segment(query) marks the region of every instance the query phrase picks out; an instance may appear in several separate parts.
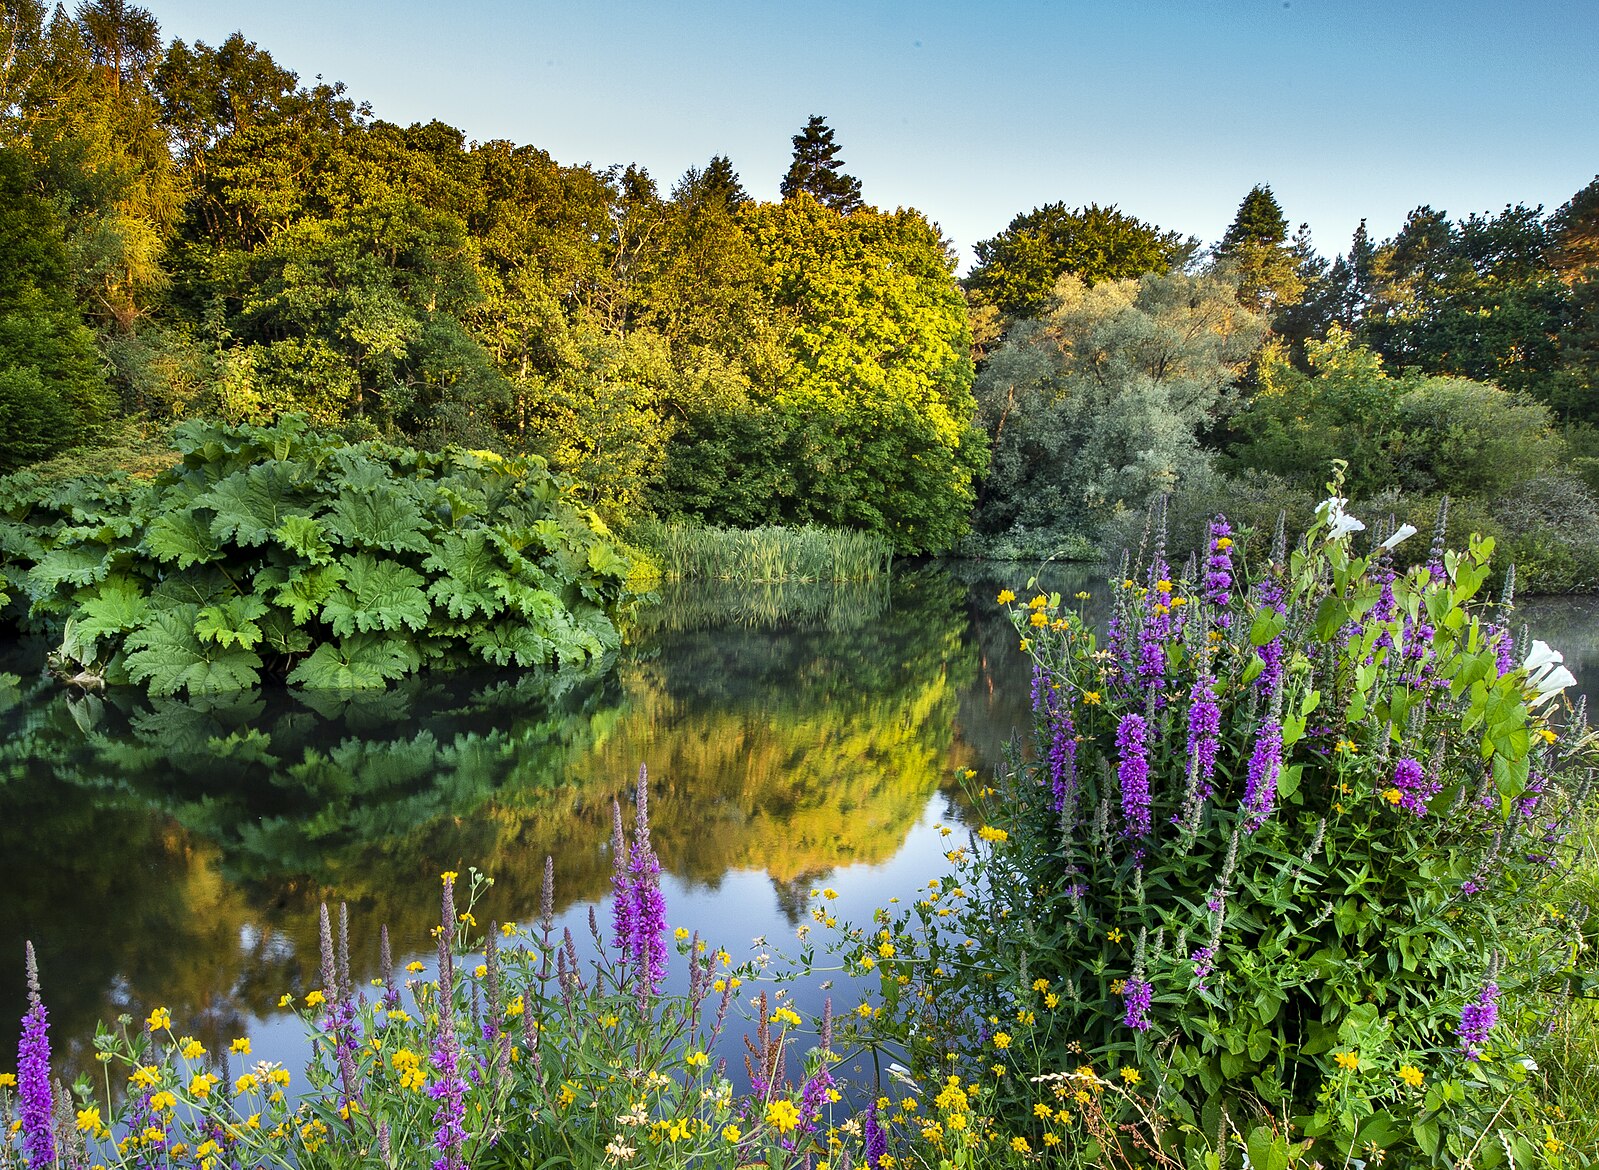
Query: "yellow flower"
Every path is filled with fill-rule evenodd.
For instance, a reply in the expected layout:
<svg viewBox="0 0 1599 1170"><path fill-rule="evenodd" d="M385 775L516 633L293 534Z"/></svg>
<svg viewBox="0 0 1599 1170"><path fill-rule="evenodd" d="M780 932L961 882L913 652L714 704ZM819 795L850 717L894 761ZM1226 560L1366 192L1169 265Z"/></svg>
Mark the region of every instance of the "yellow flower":
<svg viewBox="0 0 1599 1170"><path fill-rule="evenodd" d="M249 1055L251 1052L251 1041L247 1038L237 1038L231 1042L230 1049L231 1053L237 1055Z"/></svg>
<svg viewBox="0 0 1599 1170"><path fill-rule="evenodd" d="M696 1051L690 1053L685 1059L685 1064L690 1068L702 1068L708 1065L709 1061L708 1055L702 1051Z"/></svg>
<svg viewBox="0 0 1599 1170"><path fill-rule="evenodd" d="M186 1059L192 1060L200 1058L206 1055L205 1047L193 1037L185 1036L180 1039L180 1054Z"/></svg>
<svg viewBox="0 0 1599 1170"><path fill-rule="evenodd" d="M170 1091L160 1091L151 1096L149 1102L151 1109L158 1112L175 1108L177 1101L175 1094Z"/></svg>
<svg viewBox="0 0 1599 1170"><path fill-rule="evenodd" d="M500 930L503 937L512 937L517 931L517 924L514 922L506 922L501 925Z"/></svg>
<svg viewBox="0 0 1599 1170"><path fill-rule="evenodd" d="M448 884L454 882L459 876L457 871L446 871L441 874L441 882Z"/></svg>
<svg viewBox="0 0 1599 1170"><path fill-rule="evenodd" d="M1536 728L1535 733L1544 739L1546 743L1553 744L1558 737L1554 731L1548 728Z"/></svg>
<svg viewBox="0 0 1599 1170"><path fill-rule="evenodd" d="M1420 1069L1412 1065L1402 1065L1398 1072L1399 1079L1411 1087L1420 1087L1424 1081L1424 1076Z"/></svg>
<svg viewBox="0 0 1599 1170"><path fill-rule="evenodd" d="M797 1107L788 1099L780 1099L770 1103L766 1109L765 1116L767 1123L771 1125L781 1134L785 1134L797 1128L800 1119Z"/></svg>
<svg viewBox="0 0 1599 1170"><path fill-rule="evenodd" d="M674 939L680 942L689 940L690 933L685 927L677 927L674 932Z"/></svg>
<svg viewBox="0 0 1599 1170"><path fill-rule="evenodd" d="M1047 606L1047 598L1042 593L1032 598L1028 604L1028 608L1034 610L1040 610Z"/></svg>
<svg viewBox="0 0 1599 1170"><path fill-rule="evenodd" d="M268 1078L272 1083L283 1086L289 1085L291 1078L290 1074L286 1069L280 1068L271 1070L268 1074Z"/></svg>
<svg viewBox="0 0 1599 1170"><path fill-rule="evenodd" d="M152 1066L137 1066L129 1077L129 1081L137 1088L149 1088L159 1083L160 1076L158 1070Z"/></svg>
<svg viewBox="0 0 1599 1170"><path fill-rule="evenodd" d="M169 1010L163 1007L159 1007L152 1011L147 1020L147 1025L150 1031L157 1031L171 1028L171 1018Z"/></svg>
<svg viewBox="0 0 1599 1170"><path fill-rule="evenodd" d="M98 1107L90 1107L76 1112L76 1128L81 1132L97 1132L102 1123L101 1115Z"/></svg>
<svg viewBox="0 0 1599 1170"><path fill-rule="evenodd" d="M1085 691L1082 696L1082 700L1085 705L1099 705L1101 702L1101 694L1097 691Z"/></svg>
<svg viewBox="0 0 1599 1170"><path fill-rule="evenodd" d="M407 965L406 970L411 973L421 973L425 968L424 962L418 961L413 961Z"/></svg>
<svg viewBox="0 0 1599 1170"><path fill-rule="evenodd" d="M1118 995L1122 994L1126 986L1126 980L1118 978L1112 981L1110 985L1111 994Z"/></svg>
<svg viewBox="0 0 1599 1170"><path fill-rule="evenodd" d="M486 964L478 964L474 969L474 977L481 979L486 977L488 969Z"/></svg>
<svg viewBox="0 0 1599 1170"><path fill-rule="evenodd" d="M1041 977L1034 980L1032 986L1032 990L1042 992L1048 990L1050 985L1047 979Z"/></svg>
<svg viewBox="0 0 1599 1170"><path fill-rule="evenodd" d="M1387 789L1381 794L1381 798L1391 805L1398 805L1402 799L1402 794L1399 789L1391 787Z"/></svg>
<svg viewBox="0 0 1599 1170"><path fill-rule="evenodd" d="M245 1073L236 1079L233 1088L234 1095L238 1096L258 1091L260 1086L258 1077L252 1073Z"/></svg>
<svg viewBox="0 0 1599 1170"><path fill-rule="evenodd" d="M1002 1050L1009 1047L1012 1039L1010 1035L1004 1032L998 1032L993 1036L992 1040L995 1047Z"/></svg>
<svg viewBox="0 0 1599 1170"><path fill-rule="evenodd" d="M278 1007L283 1008L291 1006L293 1002L292 995L285 993L278 1001Z"/></svg>
<svg viewBox="0 0 1599 1170"><path fill-rule="evenodd" d="M11 1073L0 1073L0 1088L10 1088L16 1086L17 1082L15 1074Z"/></svg>
<svg viewBox="0 0 1599 1170"><path fill-rule="evenodd" d="M1335 751L1342 754L1354 755L1358 753L1357 745L1352 741L1345 739L1339 739L1335 747Z"/></svg>
<svg viewBox="0 0 1599 1170"><path fill-rule="evenodd" d="M1125 1067L1119 1070L1119 1074L1124 1082L1130 1085L1135 1085L1141 1082L1141 1073L1135 1068L1129 1067Z"/></svg>
<svg viewBox="0 0 1599 1170"><path fill-rule="evenodd" d="M737 1143L741 1138L741 1132L738 1126L729 1124L722 1131L722 1135L725 1140L731 1143Z"/></svg>
<svg viewBox="0 0 1599 1170"><path fill-rule="evenodd" d="M1041 628L1049 625L1049 618L1047 614L1040 610L1036 610L1029 616L1029 621L1032 626L1036 628Z"/></svg>
<svg viewBox="0 0 1599 1170"><path fill-rule="evenodd" d="M978 837L983 840L996 843L1008 841L1008 831L992 826L984 825L978 831Z"/></svg>
<svg viewBox="0 0 1599 1170"><path fill-rule="evenodd" d="M314 990L307 994L305 1002L307 1007L313 1007L321 1005L325 1002L325 996L322 990Z"/></svg>
<svg viewBox="0 0 1599 1170"><path fill-rule="evenodd" d="M895 948L893 944L889 942L884 942L879 945L878 950L880 956L886 958L894 957L895 952Z"/></svg>
<svg viewBox="0 0 1599 1170"><path fill-rule="evenodd" d="M1233 546L1233 542L1231 538L1226 536L1221 536L1215 542L1214 547L1219 551L1228 549Z"/></svg>
<svg viewBox="0 0 1599 1170"><path fill-rule="evenodd" d="M1113 928L1107 935L1107 940L1113 943L1118 943L1122 941L1125 936L1119 928Z"/></svg>
<svg viewBox="0 0 1599 1170"><path fill-rule="evenodd" d="M191 1095L201 1099L208 1098L212 1088L221 1079L213 1074L201 1073L193 1077L187 1089Z"/></svg>
<svg viewBox="0 0 1599 1170"><path fill-rule="evenodd" d="M791 1009L785 1008L778 1008L772 1015L772 1019L790 1026L797 1027L802 1023L801 1017Z"/></svg>
<svg viewBox="0 0 1599 1170"><path fill-rule="evenodd" d="M1005 605L1015 601L1016 597L1015 593L1009 589L1001 590L996 599L996 604Z"/></svg>
<svg viewBox="0 0 1599 1170"><path fill-rule="evenodd" d="M1359 1057L1357 1052L1345 1052L1335 1054L1335 1061L1339 1068L1345 1070L1356 1070L1359 1065Z"/></svg>
<svg viewBox="0 0 1599 1170"><path fill-rule="evenodd" d="M1025 1137L1019 1135L1012 1138L1010 1145L1012 1150L1017 1153L1022 1154L1030 1153L1030 1147Z"/></svg>

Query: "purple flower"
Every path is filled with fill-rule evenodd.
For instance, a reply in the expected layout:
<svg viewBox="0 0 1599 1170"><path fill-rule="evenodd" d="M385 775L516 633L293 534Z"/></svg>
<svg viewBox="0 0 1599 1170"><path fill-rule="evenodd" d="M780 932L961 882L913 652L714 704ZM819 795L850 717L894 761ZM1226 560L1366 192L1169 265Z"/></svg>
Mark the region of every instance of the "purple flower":
<svg viewBox="0 0 1599 1170"><path fill-rule="evenodd" d="M1075 768L1076 734L1069 704L1061 700L1058 692L1052 691L1046 701L1049 711L1049 744L1047 759L1052 789L1052 811L1059 813L1066 807L1069 798L1075 791L1076 781Z"/></svg>
<svg viewBox="0 0 1599 1170"><path fill-rule="evenodd" d="M1142 715L1130 714L1123 717L1118 725L1116 744L1120 757L1118 776L1120 780L1124 835L1134 838L1147 836L1152 824L1146 741L1147 725Z"/></svg>
<svg viewBox="0 0 1599 1170"><path fill-rule="evenodd" d="M1264 668L1254 681L1259 693L1268 698L1275 696L1281 686L1283 671L1283 651L1281 634L1257 649ZM1261 604L1270 606L1280 615L1286 613L1284 585L1279 581L1269 578L1261 582L1258 595Z"/></svg>
<svg viewBox="0 0 1599 1170"><path fill-rule="evenodd" d="M879 1170L881 1160L887 1151L887 1137L878 1120L877 1103L875 1098L869 1102L863 1127L865 1156L869 1170Z"/></svg>
<svg viewBox="0 0 1599 1170"><path fill-rule="evenodd" d="M1220 611L1225 611L1229 603L1232 584L1231 535L1232 531L1224 515L1218 514L1210 526L1210 540L1203 586L1203 598ZM1230 624L1230 615L1225 612L1220 612L1216 620L1218 627L1227 628Z"/></svg>
<svg viewBox="0 0 1599 1170"><path fill-rule="evenodd" d="M17 1066L19 1103L18 1107L23 1146L31 1166L44 1167L54 1165L56 1154L52 1122L55 1101L51 1082L47 1010L42 1002L35 953L29 941L25 947L29 1008L22 1018L22 1032L19 1040Z"/></svg>
<svg viewBox="0 0 1599 1170"><path fill-rule="evenodd" d="M433 1163L433 1170L465 1170L466 1165L462 1150L466 1140L464 1099L468 1086L459 1074L459 1046L454 1025L453 935L453 875L445 875L443 895L445 929L440 931L438 943L439 972L438 991L438 1035L430 1059L438 1075L424 1090L438 1105L432 1118L436 1126L434 1146L441 1154Z"/></svg>
<svg viewBox="0 0 1599 1170"><path fill-rule="evenodd" d="M1199 786L1198 799L1208 799L1213 793L1213 780L1219 746L1219 734L1221 713L1214 689L1213 681L1208 674L1202 674L1194 689L1189 715L1188 738L1188 753L1196 763L1195 775Z"/></svg>
<svg viewBox="0 0 1599 1170"><path fill-rule="evenodd" d="M1152 1000L1152 985L1146 980L1134 978L1127 981L1123 991L1124 999L1124 1026L1140 1031L1145 1031L1150 1027L1151 1023L1148 1013Z"/></svg>
<svg viewBox="0 0 1599 1170"><path fill-rule="evenodd" d="M1399 806L1419 817L1426 815L1428 802L1441 791L1442 783L1428 779L1420 762L1410 758L1402 758L1394 767L1394 785L1400 794Z"/></svg>
<svg viewBox="0 0 1599 1170"><path fill-rule="evenodd" d="M650 842L647 797L647 771L641 766L638 780L635 837L630 850L622 837L620 805L613 805L613 942L624 960L633 962L637 974L636 989L641 998L659 991L667 972L666 919L665 903L660 890L660 865Z"/></svg>
<svg viewBox="0 0 1599 1170"><path fill-rule="evenodd" d="M1276 720L1268 719L1257 733L1255 748L1249 763L1242 812L1245 817L1243 827L1246 832L1252 833L1259 829L1271 815L1275 801L1276 787L1281 765L1282 741L1282 728Z"/></svg>
<svg viewBox="0 0 1599 1170"><path fill-rule="evenodd" d="M1493 982L1487 982L1476 998L1462 1009L1460 1021L1457 1031L1460 1047L1469 1061L1479 1061L1482 1056L1481 1048L1497 1021L1499 986Z"/></svg>

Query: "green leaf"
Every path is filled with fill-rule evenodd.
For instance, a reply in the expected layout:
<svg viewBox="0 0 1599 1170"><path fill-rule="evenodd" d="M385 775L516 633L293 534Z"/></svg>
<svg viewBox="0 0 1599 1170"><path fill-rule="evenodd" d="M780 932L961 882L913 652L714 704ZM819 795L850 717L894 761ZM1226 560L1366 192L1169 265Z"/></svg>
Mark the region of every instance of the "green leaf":
<svg viewBox="0 0 1599 1170"><path fill-rule="evenodd" d="M474 633L469 640L470 647L487 661L504 667L514 661L517 665L528 667L547 662L555 656L555 645L526 622L503 619Z"/></svg>
<svg viewBox="0 0 1599 1170"><path fill-rule="evenodd" d="M295 515L286 518L271 535L282 547L303 557L313 565L327 564L332 560L332 546L324 539L322 526L318 521L307 516Z"/></svg>
<svg viewBox="0 0 1599 1170"><path fill-rule="evenodd" d="M95 593L80 597L75 617L79 637L94 639L111 636L119 636L143 622L149 606L148 599L138 581L125 577L112 577L103 582Z"/></svg>
<svg viewBox="0 0 1599 1170"><path fill-rule="evenodd" d="M195 564L217 560L222 556L221 543L211 531L209 524L194 513L186 510L164 514L153 521L145 530L143 546L158 562L176 562L178 570L186 569Z"/></svg>
<svg viewBox="0 0 1599 1170"><path fill-rule="evenodd" d="M214 642L224 646L236 645L251 650L263 640L263 632L257 621L268 613L267 603L255 595L233 598L221 604L204 607L196 613L194 633L201 641Z"/></svg>
<svg viewBox="0 0 1599 1170"><path fill-rule="evenodd" d="M86 587L107 577L108 550L101 546L83 545L58 548L50 552L27 573L25 587L32 598L41 599L49 596L63 583Z"/></svg>
<svg viewBox="0 0 1599 1170"><path fill-rule="evenodd" d="M341 491L332 511L321 518L327 534L347 547L359 549L379 549L392 552L405 551L430 554L433 546L425 534L425 521L414 500L394 490L357 492L346 489Z"/></svg>
<svg viewBox="0 0 1599 1170"><path fill-rule="evenodd" d="M214 536L250 547L262 546L289 518L306 516L311 510L297 499L301 493L293 465L272 460L227 477L193 501L191 507L212 509L215 514L210 526Z"/></svg>
<svg viewBox="0 0 1599 1170"><path fill-rule="evenodd" d="M337 643L323 643L287 677L289 683L314 689L351 690L382 688L389 681L403 677L420 666L420 659L408 639L392 635L356 634Z"/></svg>
<svg viewBox="0 0 1599 1170"><path fill-rule="evenodd" d="M445 574L429 585L428 594L434 603L443 607L450 617L465 620L477 615L492 616L502 611L506 604L504 594L494 588L496 580L504 580L502 565L485 531L478 529L461 534L449 533L442 537L436 550L424 563L424 568Z"/></svg>
<svg viewBox="0 0 1599 1170"><path fill-rule="evenodd" d="M295 624L306 624L336 591L344 578L345 568L336 563L295 572L277 591L273 599L276 604L291 608Z"/></svg>
<svg viewBox="0 0 1599 1170"><path fill-rule="evenodd" d="M312 642L308 633L296 626L290 614L278 609L272 609L260 621L263 648L284 655L299 655L311 650Z"/></svg>
<svg viewBox="0 0 1599 1170"><path fill-rule="evenodd" d="M427 625L431 607L423 588L426 579L412 569L391 560L378 560L368 553L340 559L344 570L344 584L331 594L323 606L321 616L341 638L359 632L399 629L403 625L419 631Z"/></svg>
<svg viewBox="0 0 1599 1170"><path fill-rule="evenodd" d="M125 664L130 678L136 682L148 682L151 695L171 695L185 689L192 695L250 688L258 683L261 660L252 650L201 641L194 629L200 606L179 605L152 612L146 624L128 635L123 645L130 651Z"/></svg>
<svg viewBox="0 0 1599 1170"><path fill-rule="evenodd" d="M1249 637L1252 645L1263 646L1279 635L1287 625L1287 616L1278 613L1273 609L1267 608L1258 612L1251 628Z"/></svg>

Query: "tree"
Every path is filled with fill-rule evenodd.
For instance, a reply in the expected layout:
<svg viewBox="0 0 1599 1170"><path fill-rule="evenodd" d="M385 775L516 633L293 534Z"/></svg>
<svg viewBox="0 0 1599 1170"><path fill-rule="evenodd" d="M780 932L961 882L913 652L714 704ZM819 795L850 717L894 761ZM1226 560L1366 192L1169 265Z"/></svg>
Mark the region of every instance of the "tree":
<svg viewBox="0 0 1599 1170"><path fill-rule="evenodd" d="M1553 248L1551 262L1556 271L1569 281L1575 280L1588 270L1599 266L1599 175L1579 191L1549 219L1549 227Z"/></svg>
<svg viewBox="0 0 1599 1170"><path fill-rule="evenodd" d="M704 169L691 167L673 189L672 198L675 203L696 208L718 206L731 211L749 200L737 173L726 155L717 154L712 157Z"/></svg>
<svg viewBox="0 0 1599 1170"><path fill-rule="evenodd" d="M821 115L812 115L804 129L793 137L793 161L780 186L781 196L786 202L802 193L808 193L824 206L846 215L862 207L860 182L844 172L833 130Z"/></svg>
<svg viewBox="0 0 1599 1170"><path fill-rule="evenodd" d="M997 534L1014 528L1072 530L1091 536L1119 510L1143 508L1153 494L1173 489L1208 461L1197 436L1214 422L1229 393L1229 386L1259 345L1265 322L1239 306L1230 285L1212 276L1171 272L1089 285L1074 276L1063 276L1043 316L1021 324L989 359L976 385L980 421L990 437L991 465L983 486L976 522L980 530Z"/></svg>
<svg viewBox="0 0 1599 1170"><path fill-rule="evenodd" d="M796 460L798 510L787 518L881 531L905 554L950 548L965 531L973 495L973 478L986 460L982 435L974 428L969 330L964 300L953 276L954 260L933 226L916 210L881 212L865 207L843 218L803 191L782 203L746 208L740 214L763 263L762 286L766 301L788 318L787 362L769 399L787 418Z"/></svg>
<svg viewBox="0 0 1599 1170"><path fill-rule="evenodd" d="M1196 250L1198 242L1123 213L1113 205L1103 208L1094 203L1074 210L1059 201L1014 217L1002 234L975 245L977 263L965 282L978 304L988 304L1013 317L1031 316L1045 304L1062 274L1072 276L1091 286L1102 281L1135 278L1151 272L1163 272L1184 263Z"/></svg>
<svg viewBox="0 0 1599 1170"><path fill-rule="evenodd" d="M1300 260L1288 244L1288 222L1269 185L1256 185L1245 197L1216 250L1216 257L1238 282L1238 300L1245 307L1270 316L1284 306L1296 302L1305 290L1305 282L1300 270Z"/></svg>
<svg viewBox="0 0 1599 1170"><path fill-rule="evenodd" d="M0 145L0 474L90 439L110 412L109 399L90 331L84 327L72 299L68 257L52 207L35 190L29 162L19 149Z"/></svg>

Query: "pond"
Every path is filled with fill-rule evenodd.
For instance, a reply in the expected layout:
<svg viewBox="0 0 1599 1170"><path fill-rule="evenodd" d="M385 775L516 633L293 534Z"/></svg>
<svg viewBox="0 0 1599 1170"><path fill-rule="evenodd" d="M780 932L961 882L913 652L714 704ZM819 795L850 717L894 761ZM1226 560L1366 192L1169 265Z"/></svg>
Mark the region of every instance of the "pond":
<svg viewBox="0 0 1599 1170"><path fill-rule="evenodd" d="M68 1071L87 1069L95 1021L168 1006L177 1031L197 1035L213 1053L248 1034L257 1057L302 1063L299 1024L276 1004L318 986L317 905L348 903L357 980L376 975L378 926L388 924L399 963L429 955L441 870L478 868L496 879L476 918L528 923L537 917L545 858L554 858L556 911L578 934L608 891L611 801L625 801L641 763L650 769L652 837L662 861L668 918L743 958L762 943L789 948L817 887L837 888L842 917L859 922L891 897L905 897L946 869L940 825L960 827L966 818L957 772L991 770L1029 717L1027 665L993 596L1000 585L1023 586L1026 570L956 565L898 568L889 584L865 588L677 588L642 616L636 640L609 670L587 673L426 676L382 693L346 697L273 691L202 701L149 701L130 691L75 696L37 674L44 647L17 645L0 664L0 865L9 896L0 901L0 992L0 1051L12 1052L24 1007L23 940L37 948L57 1054ZM1561 599L1527 602L1519 616L1565 655L1586 691L1597 681L1599 602ZM1051 573L1048 587L1105 595L1103 571L1077 565ZM802 1006L819 1009L822 990L798 988Z"/></svg>

